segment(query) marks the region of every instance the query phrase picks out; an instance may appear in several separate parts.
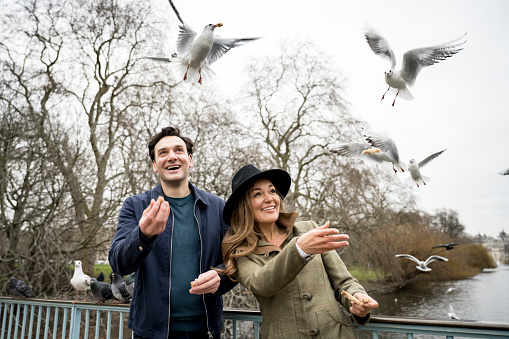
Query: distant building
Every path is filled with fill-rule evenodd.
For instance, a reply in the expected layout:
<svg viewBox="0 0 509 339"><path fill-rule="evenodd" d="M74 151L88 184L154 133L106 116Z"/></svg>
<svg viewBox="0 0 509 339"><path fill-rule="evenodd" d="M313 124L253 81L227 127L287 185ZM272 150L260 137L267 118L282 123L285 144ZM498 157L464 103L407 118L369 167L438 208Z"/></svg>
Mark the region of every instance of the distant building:
<svg viewBox="0 0 509 339"><path fill-rule="evenodd" d="M506 231L502 231L497 238L490 237L485 235L481 235L480 233L474 237L474 242L482 245L487 248L494 261L498 264L502 263L509 264L509 238L505 232Z"/></svg>

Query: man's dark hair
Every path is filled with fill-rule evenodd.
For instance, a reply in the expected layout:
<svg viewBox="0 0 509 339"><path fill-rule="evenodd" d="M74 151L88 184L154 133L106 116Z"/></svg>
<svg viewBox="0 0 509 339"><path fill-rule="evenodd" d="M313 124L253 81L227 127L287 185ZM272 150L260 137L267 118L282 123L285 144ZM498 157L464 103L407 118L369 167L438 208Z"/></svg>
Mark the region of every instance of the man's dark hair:
<svg viewBox="0 0 509 339"><path fill-rule="evenodd" d="M181 135L179 128L169 126L169 127L162 128L161 132L158 133L151 137L148 143L149 153L151 160L155 162L155 155L154 148L157 143L163 138L167 136L175 136L181 138L185 142L188 155L192 154L194 144L193 143L190 138Z"/></svg>

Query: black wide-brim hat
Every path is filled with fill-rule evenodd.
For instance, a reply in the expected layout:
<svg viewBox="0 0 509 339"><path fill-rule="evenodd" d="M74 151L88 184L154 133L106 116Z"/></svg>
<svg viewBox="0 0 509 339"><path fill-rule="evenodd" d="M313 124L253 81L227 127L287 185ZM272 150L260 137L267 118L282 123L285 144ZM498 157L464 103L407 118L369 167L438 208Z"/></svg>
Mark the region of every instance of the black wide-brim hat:
<svg viewBox="0 0 509 339"><path fill-rule="evenodd" d="M249 164L242 167L234 176L232 180L232 192L225 205L223 212L223 219L226 224L230 226L232 213L238 205L240 199L246 192L248 188L258 180L262 179L266 179L272 182L276 189L284 198L287 194L291 185L291 177L286 171L279 169L272 169L264 171L261 171L251 164Z"/></svg>

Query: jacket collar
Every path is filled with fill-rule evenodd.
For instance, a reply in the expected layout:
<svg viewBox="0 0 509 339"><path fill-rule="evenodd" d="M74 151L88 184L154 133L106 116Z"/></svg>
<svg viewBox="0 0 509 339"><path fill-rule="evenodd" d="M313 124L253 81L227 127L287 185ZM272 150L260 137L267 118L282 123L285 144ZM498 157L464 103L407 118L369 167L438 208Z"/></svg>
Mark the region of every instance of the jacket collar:
<svg viewBox="0 0 509 339"><path fill-rule="evenodd" d="M298 212L280 212L277 222L278 227L282 227L286 229L286 237L282 245L284 247L288 240L288 238L292 233L293 227L298 216ZM282 249L264 240L258 240L258 245L255 249L253 253L261 255L275 251L280 252Z"/></svg>

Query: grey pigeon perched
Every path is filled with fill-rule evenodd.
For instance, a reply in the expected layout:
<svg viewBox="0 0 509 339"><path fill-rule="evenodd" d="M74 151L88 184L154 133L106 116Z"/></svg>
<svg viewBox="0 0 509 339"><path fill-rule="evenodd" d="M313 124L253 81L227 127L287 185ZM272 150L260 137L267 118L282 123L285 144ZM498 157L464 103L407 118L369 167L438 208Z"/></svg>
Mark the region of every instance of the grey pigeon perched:
<svg viewBox="0 0 509 339"><path fill-rule="evenodd" d="M17 279L13 277L9 278L8 286L11 293L14 298L26 297L31 298L35 298L35 294L31 291L30 287L22 281Z"/></svg>
<svg viewBox="0 0 509 339"><path fill-rule="evenodd" d="M407 254L397 254L396 257L403 257L411 260L418 264L419 265L415 267L424 272L432 271L431 270L431 268L428 268L427 265L434 261L448 261L448 259L437 255L433 255L429 257L426 261L421 261L415 257L411 255Z"/></svg>
<svg viewBox="0 0 509 339"><path fill-rule="evenodd" d="M73 301L76 302L77 300L79 291L84 291L85 293L84 299L81 301L86 301L86 291L91 288L87 285L86 280L91 278L83 272L82 268L82 264L80 260L76 260L75 263L75 267L74 274L71 280L70 281L71 285L76 289L76 299Z"/></svg>
<svg viewBox="0 0 509 339"><path fill-rule="evenodd" d="M101 304L108 300L116 299L112 291L111 285L106 282L101 282L94 278L88 277L86 281L87 286L91 289L94 299L97 300L96 304Z"/></svg>
<svg viewBox="0 0 509 339"><path fill-rule="evenodd" d="M395 70L396 62L395 54L386 39L373 29L368 27L365 33L365 37L370 47L375 54L391 62L391 69L385 72L385 81L389 87L382 97L382 101L387 93L391 88L397 94L392 104L393 107L398 95L405 100L412 100L413 96L406 86L413 86L419 73L423 67L432 65L448 58L462 50L461 46L466 42L462 40L466 34L459 38L449 42L427 47L418 48L407 51L403 56L402 66L400 70Z"/></svg>
<svg viewBox="0 0 509 339"><path fill-rule="evenodd" d="M128 291L125 283L121 275L117 274L119 273L112 272L112 279L111 289L115 298L119 300L119 303L128 303L130 299L130 295Z"/></svg>
<svg viewBox="0 0 509 339"><path fill-rule="evenodd" d="M184 81L189 78L190 82L199 76L198 83L202 85L202 70L204 77L215 74L209 66L222 57L227 52L233 48L241 46L246 43L259 39L260 38L222 38L214 34L214 30L218 27L224 26L220 23L206 25L201 34L199 35L187 24L183 21L172 0L168 0L180 23L176 47L177 51L177 55L172 54L171 59L150 57L150 59L167 62L172 62L179 67L182 72Z"/></svg>
<svg viewBox="0 0 509 339"><path fill-rule="evenodd" d="M125 284L131 298L133 297L134 289L135 284L134 273L129 275L125 278Z"/></svg>

